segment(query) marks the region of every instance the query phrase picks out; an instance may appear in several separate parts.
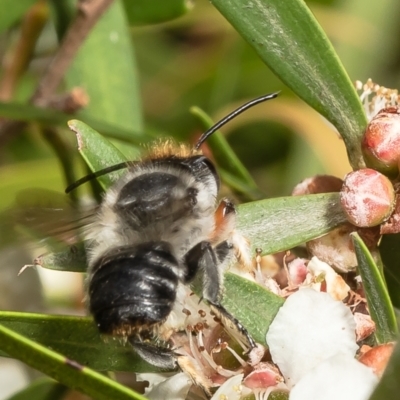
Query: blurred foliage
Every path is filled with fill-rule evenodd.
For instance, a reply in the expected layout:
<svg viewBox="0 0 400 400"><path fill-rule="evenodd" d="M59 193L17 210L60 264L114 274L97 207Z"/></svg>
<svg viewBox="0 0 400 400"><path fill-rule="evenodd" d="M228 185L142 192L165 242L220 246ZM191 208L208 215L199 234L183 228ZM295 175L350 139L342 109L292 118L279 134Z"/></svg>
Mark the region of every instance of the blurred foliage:
<svg viewBox="0 0 400 400"><path fill-rule="evenodd" d="M288 195L295 184L308 176L325 173L341 177L350 170L345 148L334 129L317 113L293 94L266 66L255 52L207 0L197 0L192 7L187 1L168 0L169 7L159 7L149 14L135 11L131 1L116 2L95 28L68 71L59 93L78 85L86 89L90 99L88 106L74 115L92 126L91 121L96 121L96 129L110 138L117 149L129 159L135 159L140 152L140 144L159 136L173 137L180 141L193 142L203 130L198 121L188 110L195 104L217 120L243 102L269 92L281 91L279 98L251 110L222 129L229 144L250 173L265 198ZM26 105L52 57L74 14L74 0L27 0L15 2L0 0L0 10L10 10L0 16L0 118L6 116L29 121L11 134L0 136L0 211L7 210L17 193L26 188L39 187L61 191L70 183L86 173L86 167L77 156L74 134L67 129L64 118L30 117L27 109L18 105ZM400 3L393 0L314 0L307 3L329 37L352 80L366 81L369 77L387 87L400 87L400 39L398 22ZM112 20L119 30L110 30L108 22ZM70 306L78 308L76 299L71 299ZM19 259L15 272L24 264ZM134 3L140 6L145 0ZM234 193L239 201L240 193ZM6 234L2 230L0 239Z"/></svg>
<svg viewBox="0 0 400 400"><path fill-rule="evenodd" d="M198 121L188 112L190 106L197 105L216 118L232 109L232 105L271 91L282 90L279 99L264 106L276 109L287 106L288 118L264 114L264 110L256 109L252 115L253 122L237 126L227 125L224 131L233 148L250 171L266 197L289 194L292 185L306 177L318 173L328 173L341 177L349 170L344 148L333 132L324 136L324 143L316 148L312 135L318 135L318 129L312 129L313 124L320 126L319 116L311 110L291 121L290 111L305 108L265 66L255 53L206 0L197 0L193 11L169 22L131 28L131 38L134 44L141 90L140 96L144 112L145 132L172 136L184 141L191 141L199 131ZM347 1L311 1L309 5L332 41L352 79L366 80L370 76L387 87L395 87L400 78L395 72L400 56L396 22L399 6L395 1L373 2L366 8L364 0ZM8 195L0 197L0 209L8 206L14 194L23 188L38 185L59 190L63 187L56 168L58 162L49 146L40 135L40 127L30 123L23 133L10 138L0 148L0 175L9 177L1 180L1 191ZM50 17L35 47L32 61L18 81L12 98L18 101L26 99L55 49L57 40L55 27ZM3 33L0 48L4 66L12 56L22 28L14 22L13 27ZM65 139L73 146L73 137L66 128L58 127ZM123 148L127 156L133 157L138 153L125 144L117 143ZM335 146L335 162L331 160L332 146ZM98 69L97 64L88 67L95 73ZM105 115L100 115L108 122L114 122ZM304 129L311 137L305 137Z"/></svg>
<svg viewBox="0 0 400 400"><path fill-rule="evenodd" d="M149 26L133 27L131 31L139 73L146 131L175 137L180 140L191 141L199 129L198 123L189 112L190 106L197 105L217 118L232 108L231 104L243 101L274 90L284 90L276 103L292 101L290 108L296 108L298 100L293 101L293 96L262 63L252 49L240 38L223 18L204 0L195 3L195 10L171 22ZM234 129L228 125L224 130L234 149L248 168L267 197L289 193L288 181L294 183L314 173L326 172L341 176L349 169L343 146L336 146L341 152L336 155L343 167L326 163L322 149L315 150L310 145L312 139L307 141L296 131L295 126L285 123L281 120L275 121L273 116L265 117L261 111L252 117L262 130L256 129L256 125L249 125L250 133L243 127ZM26 127L23 134L8 139L2 147L0 155L1 168L0 173L6 173L15 179L1 179L2 192L7 192L7 196L0 199L0 209L9 205L13 194L25 187L31 186L40 180L40 186L60 190L60 180L48 174L50 170L56 172L57 161L48 145L41 137L38 126L30 124ZM55 29L50 18L34 50L34 57L26 72L19 80L13 96L16 101L28 97L34 82L42 72L46 62L56 48ZM4 62L11 56L20 32L17 24L13 29L5 34L0 49ZM291 157L301 154L305 162L300 170L291 163ZM73 136L66 129L58 128L67 142L73 143ZM24 169L24 182L10 184L20 180L18 169ZM129 157L133 153L127 145L119 143ZM292 123L300 127L306 121L297 120ZM323 3L317 7L317 16L319 8L333 7ZM330 152L331 148L328 138L325 152ZM97 64L88 68L95 72L99 69ZM19 167L28 161L33 162L32 166ZM339 142L332 132L331 142ZM106 115L96 114L103 119ZM315 113L314 120L320 118ZM114 122L111 118L104 122ZM260 130L265 138L259 135Z"/></svg>

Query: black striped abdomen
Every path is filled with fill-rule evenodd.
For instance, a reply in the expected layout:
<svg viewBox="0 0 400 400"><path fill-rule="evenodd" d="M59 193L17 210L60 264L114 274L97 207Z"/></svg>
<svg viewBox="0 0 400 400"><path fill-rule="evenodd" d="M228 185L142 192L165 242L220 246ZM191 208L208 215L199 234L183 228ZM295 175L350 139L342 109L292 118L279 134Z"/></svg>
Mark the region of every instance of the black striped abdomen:
<svg viewBox="0 0 400 400"><path fill-rule="evenodd" d="M88 289L89 295L89 308L101 333L128 335L137 331L146 330L153 325L164 321L170 313L175 300L179 279L175 272L178 267L178 263L171 253L170 245L165 242L151 242L131 247L125 246L114 249L101 257L93 267Z"/></svg>

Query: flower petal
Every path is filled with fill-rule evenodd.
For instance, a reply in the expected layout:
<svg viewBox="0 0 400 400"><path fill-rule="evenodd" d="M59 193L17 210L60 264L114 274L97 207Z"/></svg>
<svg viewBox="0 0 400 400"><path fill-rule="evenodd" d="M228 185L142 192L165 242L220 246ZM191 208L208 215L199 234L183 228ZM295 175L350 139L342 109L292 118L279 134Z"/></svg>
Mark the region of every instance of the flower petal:
<svg viewBox="0 0 400 400"><path fill-rule="evenodd" d="M193 384L188 375L183 372L176 374L153 387L149 393L146 393L146 397L150 400L168 400L172 399L177 400L185 400L192 384Z"/></svg>
<svg viewBox="0 0 400 400"><path fill-rule="evenodd" d="M320 260L314 256L310 261L307 267L309 274L307 278L308 281L311 281L320 275L323 275L326 283L326 292L330 294L334 300L343 300L346 296L347 298L350 288L341 276L335 272L333 268L328 265L327 263ZM315 284L316 286L320 286L320 284ZM315 290L319 291L318 289Z"/></svg>
<svg viewBox="0 0 400 400"><path fill-rule="evenodd" d="M308 288L303 288L289 297L281 308L270 327L266 337L274 363L278 365L289 387L295 385L304 375L323 361L339 353L343 353L353 357L358 348L355 339L355 323L352 313L342 302L333 300L329 294L312 290Z"/></svg>
<svg viewBox="0 0 400 400"><path fill-rule="evenodd" d="M371 369L362 364L349 355L338 354L321 363L301 379L291 391L289 400L338 400L367 400L378 382L378 379Z"/></svg>
<svg viewBox="0 0 400 400"><path fill-rule="evenodd" d="M215 393L210 400L219 400L224 399L235 400L239 400L241 397L251 393L251 391L242 385L243 374L238 374L227 380Z"/></svg>

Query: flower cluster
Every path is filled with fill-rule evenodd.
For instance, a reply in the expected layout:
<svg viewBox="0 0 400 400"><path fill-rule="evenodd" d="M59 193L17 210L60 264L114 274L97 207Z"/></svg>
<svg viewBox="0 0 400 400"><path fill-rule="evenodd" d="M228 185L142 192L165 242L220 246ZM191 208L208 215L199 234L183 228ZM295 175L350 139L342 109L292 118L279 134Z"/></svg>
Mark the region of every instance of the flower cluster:
<svg viewBox="0 0 400 400"><path fill-rule="evenodd" d="M265 400L273 393L294 400L322 399L367 400L374 389L394 348L392 342L371 348L366 343L375 330L375 325L370 316L361 281L356 275L357 264L351 234L357 231L370 249L375 249L381 234L400 232L400 204L397 193L400 158L400 119L399 96L397 91L382 87L368 80L366 84L356 83L357 90L362 90L361 99L370 122L364 132L361 145L367 167L349 173L342 179L325 175L308 178L294 188L292 195L339 192L341 205L349 222L324 236L305 243L311 259L298 258L289 253L262 256L262 249L257 249L253 263L248 262L245 270L235 267L235 272L261 285L276 295L286 299L269 328L265 338L266 349L261 343L247 355L240 355L240 346L226 334L207 306L199 303L199 299L183 287L177 309L170 316L172 328L164 334L177 350L179 366L183 372L174 375L156 374L140 374L139 378L151 382L146 395L152 400L181 399L243 400L248 399Z"/></svg>
<svg viewBox="0 0 400 400"><path fill-rule="evenodd" d="M211 395L213 388L220 386L212 395L211 400L234 400L247 399L266 400L272 392L279 392L296 400L316 398L321 390L331 393L330 398L365 400L372 391L379 379L372 369L378 356L364 356L364 364L355 358L360 343L374 332L374 324L368 314L364 299L360 290L353 291L340 274L327 264L314 257L310 260L294 258L287 262L288 257L263 256L257 252L252 273L245 272L246 277L268 288L273 280L276 293L287 299L270 326L266 339L269 350L260 345L249 354L246 360L233 349L235 345L224 333L219 323L212 316L208 307L203 304L199 305L197 296L187 292L181 294L182 313L173 313L172 318L182 320L174 326L181 324L184 328L173 333L171 338L179 354L178 361L183 372L176 374L142 374L138 377L151 383L145 396L154 400L171 399L201 399ZM281 271L270 266L278 263L283 265ZM369 354L364 345L363 353ZM268 275L272 270L276 276ZM378 367L380 374L383 367Z"/></svg>

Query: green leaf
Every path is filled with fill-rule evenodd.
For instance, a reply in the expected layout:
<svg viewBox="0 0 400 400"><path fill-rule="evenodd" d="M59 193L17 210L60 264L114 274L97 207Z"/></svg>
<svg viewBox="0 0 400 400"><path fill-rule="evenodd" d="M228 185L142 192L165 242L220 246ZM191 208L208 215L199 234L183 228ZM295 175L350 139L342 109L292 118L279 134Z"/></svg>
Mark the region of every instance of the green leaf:
<svg viewBox="0 0 400 400"><path fill-rule="evenodd" d="M375 400L394 399L398 398L400 391L400 382L399 378L400 374L400 338L397 338L397 344L395 347L392 355L381 379L379 383L369 400Z"/></svg>
<svg viewBox="0 0 400 400"><path fill-rule="evenodd" d="M66 392L68 389L67 387L52 380L47 378L40 378L32 383L27 387L21 391L10 397L6 400L62 400L65 396Z"/></svg>
<svg viewBox="0 0 400 400"><path fill-rule="evenodd" d="M262 249L263 254L270 254L285 250L327 233L347 220L341 208L338 193L326 193L313 195L284 197L270 199L244 204L238 207L238 229L250 242L253 253L257 247Z"/></svg>
<svg viewBox="0 0 400 400"><path fill-rule="evenodd" d="M83 365L99 371L125 371L146 372L158 370L144 361L128 346L117 340L101 338L92 318L25 313L1 311L0 316L0 324L48 348L65 355ZM0 344L0 350L6 351Z"/></svg>
<svg viewBox="0 0 400 400"><path fill-rule="evenodd" d="M61 251L47 253L39 256L34 260L34 265L49 269L62 271L79 272L86 272L87 266L87 260L85 248L83 243L81 243Z"/></svg>
<svg viewBox="0 0 400 400"><path fill-rule="evenodd" d="M322 29L303 0L258 0L246 3L241 0L210 0L214 5L255 50L261 58L283 82L305 101L324 116L338 129L344 140L353 169L363 166L360 143L360 139L367 122L361 103L353 86L333 48Z"/></svg>
<svg viewBox="0 0 400 400"><path fill-rule="evenodd" d="M161 3L157 0L124 0L123 5L130 25L151 24L163 22L180 17L190 10L192 7L192 3L187 0L165 0Z"/></svg>
<svg viewBox="0 0 400 400"><path fill-rule="evenodd" d="M30 366L48 375L67 386L80 391L98 400L106 400L113 399L126 400L130 399L145 400L145 398L120 384L95 371L57 353L49 348L39 344L12 330L3 325L0 325L0 349L10 356L18 359ZM56 338L59 331L55 330L50 333Z"/></svg>
<svg viewBox="0 0 400 400"><path fill-rule="evenodd" d="M383 236L379 246L381 256L384 266L384 273L386 280L389 292L392 302L395 307L400 309L400 270L398 261L400 258L400 234L389 234Z"/></svg>
<svg viewBox="0 0 400 400"><path fill-rule="evenodd" d="M233 188L247 195L251 199L260 198L264 197L257 187L257 186L250 174L233 151L225 138L220 131L217 131L206 141L212 150L218 166L227 171L226 174L221 174L221 178L228 177L228 184L230 176L234 178L229 181L233 181ZM202 123L204 129L206 130L213 126L213 122L209 116L204 111L197 107L192 107L190 110L192 114L196 116Z"/></svg>
<svg viewBox="0 0 400 400"><path fill-rule="evenodd" d="M56 125L57 126L66 127L68 122L73 117L69 114L66 114L56 110L39 108L31 105L11 102L0 102L0 117L29 122L30 121L37 121L44 124ZM90 115L81 115L80 117L83 121L94 129L109 137L125 141L131 143L138 144L149 140L148 134L144 135L138 131L133 130L120 127L115 124L106 122Z"/></svg>
<svg viewBox="0 0 400 400"><path fill-rule="evenodd" d="M375 337L380 344L389 342L395 340L398 334L397 324L395 315L385 283L381 274L371 254L359 235L356 233L351 233L358 263L358 270L362 279L365 293L371 317L376 325Z"/></svg>
<svg viewBox="0 0 400 400"><path fill-rule="evenodd" d="M283 197L248 203L238 206L238 222L237 227L241 234L250 241L252 251L255 255L255 248L261 248L263 254L270 254L289 249L321 235L325 234L341 224L347 221L340 206L338 193L328 193L315 195ZM82 272L86 271L85 262L85 255L83 247L76 246L58 253L51 253L40 257L40 265L46 268L69 271Z"/></svg>
<svg viewBox="0 0 400 400"><path fill-rule="evenodd" d="M330 193L302 196L294 196L270 199L238 205L238 220L237 227L240 233L250 241L252 251L255 255L255 248L261 248L263 254L270 254L289 249L327 233L347 220L341 208L338 193ZM40 258L40 265L46 268L69 271L85 271L85 257L83 248L75 247L58 253L53 253L45 255Z"/></svg>
<svg viewBox="0 0 400 400"><path fill-rule="evenodd" d="M107 167L127 161L124 155L106 139L97 132L82 122L77 120L70 120L68 125L72 131L76 133L78 145L78 150L91 170L94 172L98 171ZM102 185L105 190L113 183L119 179L124 172L122 171L116 171L97 178Z"/></svg>
<svg viewBox="0 0 400 400"><path fill-rule="evenodd" d="M2 10L0 13L0 33L11 27L18 19L22 18L25 13L29 10L29 8L35 4L37 0L20 0L16 2L12 0L0 0L0 10Z"/></svg>
<svg viewBox="0 0 400 400"><path fill-rule="evenodd" d="M284 302L283 298L278 296L257 284L232 273L226 273L224 280L224 295L222 303L240 322L249 332L257 343L266 344L266 334L275 316Z"/></svg>
<svg viewBox="0 0 400 400"><path fill-rule="evenodd" d="M89 105L77 115L95 117L124 129L138 132L142 131L142 119L138 81L132 45L121 1L115 1L96 24L80 49L66 76L67 87L71 88L76 86L83 87L89 96L90 100Z"/></svg>

